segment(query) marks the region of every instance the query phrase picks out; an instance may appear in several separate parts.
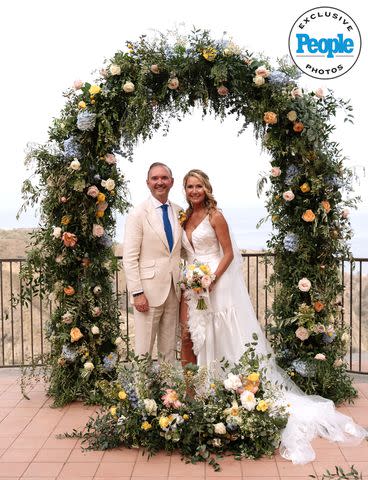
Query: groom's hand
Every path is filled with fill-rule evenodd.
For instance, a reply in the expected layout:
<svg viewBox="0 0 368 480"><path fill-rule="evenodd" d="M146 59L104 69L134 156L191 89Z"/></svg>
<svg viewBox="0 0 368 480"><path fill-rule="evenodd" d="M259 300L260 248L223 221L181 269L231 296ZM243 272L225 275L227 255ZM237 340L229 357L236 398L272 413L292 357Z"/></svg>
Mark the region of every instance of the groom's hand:
<svg viewBox="0 0 368 480"><path fill-rule="evenodd" d="M142 294L136 297L134 297L134 307L140 312L146 312L149 310L149 306L148 301L143 292Z"/></svg>

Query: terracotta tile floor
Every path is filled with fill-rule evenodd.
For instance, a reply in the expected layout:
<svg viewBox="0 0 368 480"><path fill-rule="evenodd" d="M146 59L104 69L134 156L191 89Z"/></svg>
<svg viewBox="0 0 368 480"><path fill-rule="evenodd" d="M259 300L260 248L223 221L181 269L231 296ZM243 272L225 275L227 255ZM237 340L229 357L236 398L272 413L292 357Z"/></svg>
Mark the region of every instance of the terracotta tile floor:
<svg viewBox="0 0 368 480"><path fill-rule="evenodd" d="M51 402L45 395L42 384L35 386L30 395L30 400L24 399L20 394L18 381L19 373L14 369L0 369L0 480L14 479L41 480L119 480L157 479L182 480L188 478L194 480L224 478L228 480L245 478L249 480L289 480L306 478L310 475L320 476L329 468L333 471L336 464L348 470L353 463L358 471L368 480L368 442L363 442L360 446L348 447L330 443L322 439L315 440L314 445L317 456L315 462L302 466L295 466L281 458L277 452L274 457L255 461L246 459L240 462L228 457L219 461L223 471L217 473L210 467L204 464L190 465L183 463L178 454L168 455L161 453L149 460L137 449L120 449L104 452L82 452L79 441L75 439L56 439L55 435L83 426L96 408L84 406L77 402L61 409L49 409ZM339 410L350 415L363 426L368 426L368 377L361 377L356 382L359 392L359 397L354 405L343 405Z"/></svg>

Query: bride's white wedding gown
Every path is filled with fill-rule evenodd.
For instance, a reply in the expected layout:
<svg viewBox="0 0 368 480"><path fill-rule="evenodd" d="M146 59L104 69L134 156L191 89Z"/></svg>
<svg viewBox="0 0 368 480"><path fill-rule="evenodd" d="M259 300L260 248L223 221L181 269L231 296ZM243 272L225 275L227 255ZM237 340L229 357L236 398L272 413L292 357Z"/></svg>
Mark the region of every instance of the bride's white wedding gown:
<svg viewBox="0 0 368 480"><path fill-rule="evenodd" d="M188 308L188 324L198 365L210 365L224 357L231 362L237 363L244 352L245 344L253 341L253 332L258 336L257 352L262 355L273 353L268 343L255 315L243 277L241 256L233 241L234 259L226 271L216 283L206 302L210 308L206 310L197 310L197 298L187 298ZM283 394L283 402L290 404L290 416L286 427L281 434L280 454L294 463L303 464L314 460L315 454L310 442L314 438L318 436L348 444L356 444L366 437L368 433L365 429L355 424L351 418L336 411L333 402L318 396L305 395L281 368L277 366L273 356L267 362L267 375L270 380L286 387ZM221 259L223 254L208 214L192 233L191 243L184 230L182 244L186 252L187 260L189 264L196 260L207 263L214 273Z"/></svg>

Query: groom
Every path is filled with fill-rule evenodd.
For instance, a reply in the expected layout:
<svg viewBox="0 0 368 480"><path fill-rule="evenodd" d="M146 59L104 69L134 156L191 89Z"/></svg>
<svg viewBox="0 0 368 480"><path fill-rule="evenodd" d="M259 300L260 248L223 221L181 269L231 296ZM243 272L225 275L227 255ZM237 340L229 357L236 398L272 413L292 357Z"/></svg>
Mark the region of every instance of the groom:
<svg viewBox="0 0 368 480"><path fill-rule="evenodd" d="M133 210L128 216L126 221L123 251L123 261L128 289L130 294L130 300L134 307L135 335L135 351L136 355L152 354L153 346L157 335L158 353L167 361L175 360L176 334L180 296L180 290L177 285L179 278L179 268L182 230L178 220L178 214L180 207L170 202L168 196L174 182L170 168L159 162L155 162L149 168L146 182L151 194L149 198Z"/></svg>

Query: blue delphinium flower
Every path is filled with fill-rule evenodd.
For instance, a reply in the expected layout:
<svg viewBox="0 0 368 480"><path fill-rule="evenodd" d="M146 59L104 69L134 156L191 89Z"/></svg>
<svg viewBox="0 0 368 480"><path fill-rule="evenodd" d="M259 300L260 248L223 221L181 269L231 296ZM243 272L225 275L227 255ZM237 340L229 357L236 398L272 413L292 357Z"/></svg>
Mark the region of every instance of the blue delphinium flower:
<svg viewBox="0 0 368 480"><path fill-rule="evenodd" d="M81 111L78 113L77 120L77 127L82 131L89 131L94 129L96 121L96 114L89 112L86 109L85 111Z"/></svg>
<svg viewBox="0 0 368 480"><path fill-rule="evenodd" d="M113 241L112 240L108 234L104 233L98 240L98 243L105 248L109 248L113 245Z"/></svg>
<svg viewBox="0 0 368 480"><path fill-rule="evenodd" d="M296 252L298 250L299 242L298 236L294 233L290 232L288 232L283 241L283 243L285 250L292 252Z"/></svg>
<svg viewBox="0 0 368 480"><path fill-rule="evenodd" d="M277 71L272 71L268 77L269 84L270 83L276 85L285 85L290 82L290 77L282 71L276 70Z"/></svg>
<svg viewBox="0 0 368 480"><path fill-rule="evenodd" d="M103 366L106 371L112 371L116 366L118 357L116 353L112 352L111 353L103 357Z"/></svg>
<svg viewBox="0 0 368 480"><path fill-rule="evenodd" d="M78 355L77 349L68 345L63 345L62 350L61 356L68 362L72 363L77 359Z"/></svg>
<svg viewBox="0 0 368 480"><path fill-rule="evenodd" d="M69 158L69 157L80 158L81 153L80 150L80 146L77 142L74 137L69 137L71 138L66 139L63 144L64 148L64 155Z"/></svg>
<svg viewBox="0 0 368 480"><path fill-rule="evenodd" d="M341 188L344 184L343 179L341 178L337 175L333 175L325 177L325 181L327 185L332 187Z"/></svg>
<svg viewBox="0 0 368 480"><path fill-rule="evenodd" d="M291 365L295 371L303 377L313 377L315 374L315 369L311 367L313 366L306 364L308 363L300 359L295 359L291 364Z"/></svg>
<svg viewBox="0 0 368 480"><path fill-rule="evenodd" d="M300 174L300 169L295 165L292 164L287 167L286 172L285 182L287 185L291 185L296 177Z"/></svg>

